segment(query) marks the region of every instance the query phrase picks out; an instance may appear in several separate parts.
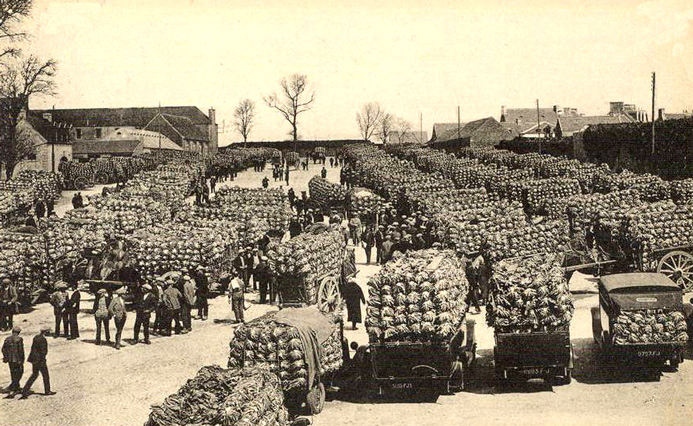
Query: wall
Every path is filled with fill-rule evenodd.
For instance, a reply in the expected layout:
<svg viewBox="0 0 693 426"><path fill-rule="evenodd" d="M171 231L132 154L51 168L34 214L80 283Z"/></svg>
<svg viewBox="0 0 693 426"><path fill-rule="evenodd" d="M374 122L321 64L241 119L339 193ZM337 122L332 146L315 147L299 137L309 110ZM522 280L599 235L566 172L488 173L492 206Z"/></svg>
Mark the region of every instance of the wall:
<svg viewBox="0 0 693 426"><path fill-rule="evenodd" d="M254 148L265 147L278 149L285 153L292 151L296 148L302 157L314 152L315 147L325 147L328 156L333 156L346 145L369 143L361 140L305 140L296 142L290 141L255 141L245 144L248 148ZM225 149L241 148L245 146L243 142L238 142L221 148L222 153Z"/></svg>
<svg viewBox="0 0 693 426"><path fill-rule="evenodd" d="M74 133L77 140L93 140L102 138L106 138L112 132L118 129L128 128L129 129L136 129L133 127L128 127L123 126L119 127L75 127ZM77 138L76 135L78 129L81 130L81 138ZM97 129L101 129L101 138L97 137Z"/></svg>
<svg viewBox="0 0 693 426"><path fill-rule="evenodd" d="M51 145L41 145L36 148L36 160L24 160L17 165L14 172L16 174L23 170L36 170L53 171L51 164L52 154L51 149ZM54 170L57 172L60 160L64 154L68 160L72 160L72 145L55 144L57 145L53 145L55 152L55 157Z"/></svg>

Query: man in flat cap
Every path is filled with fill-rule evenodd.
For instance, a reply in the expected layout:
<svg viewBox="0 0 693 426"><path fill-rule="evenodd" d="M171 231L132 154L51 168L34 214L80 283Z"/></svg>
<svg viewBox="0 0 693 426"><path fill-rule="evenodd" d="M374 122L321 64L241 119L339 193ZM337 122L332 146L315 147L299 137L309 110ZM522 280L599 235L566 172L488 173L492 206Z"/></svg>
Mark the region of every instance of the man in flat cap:
<svg viewBox="0 0 693 426"><path fill-rule="evenodd" d="M0 331L4 331L12 329L13 325L13 315L14 315L18 299L18 294L16 289L9 277L3 277L0 281Z"/></svg>
<svg viewBox="0 0 693 426"><path fill-rule="evenodd" d="M39 334L34 336L30 353L27 359L32 365L32 373L31 375L25 384L20 399L27 399L31 388L40 373L43 379L44 389L44 394L48 396L56 394L50 388L50 381L49 372L47 366L47 359L48 347L45 335L50 332L50 326L43 326Z"/></svg>
<svg viewBox="0 0 693 426"><path fill-rule="evenodd" d="M25 358L23 340L19 335L22 329L18 326L14 326L12 330L12 334L5 339L2 348L3 362L8 364L11 378L11 383L9 387L9 395L5 398L12 398L21 391L20 382L23 372L23 366Z"/></svg>
<svg viewBox="0 0 693 426"><path fill-rule="evenodd" d="M60 325L62 321L65 337L69 337L69 316L67 312L65 312L65 305L67 304L68 296L66 290L68 286L64 281L58 281L55 285L55 290L51 295L49 300L53 308L55 320L55 332L53 337L56 338L60 336Z"/></svg>
<svg viewBox="0 0 693 426"><path fill-rule="evenodd" d="M142 293L138 298L136 305L136 319L134 327L134 342L135 344L139 342L139 337L140 329L143 328L144 340L144 344L150 344L149 333L151 313L156 310L158 303L156 296L152 292L152 287L148 284L142 285Z"/></svg>
<svg viewBox="0 0 693 426"><path fill-rule="evenodd" d="M120 350L122 333L127 317L125 303L122 297L126 292L125 286L120 286L114 293L108 309L110 317L114 319L115 327L116 325L115 349Z"/></svg>

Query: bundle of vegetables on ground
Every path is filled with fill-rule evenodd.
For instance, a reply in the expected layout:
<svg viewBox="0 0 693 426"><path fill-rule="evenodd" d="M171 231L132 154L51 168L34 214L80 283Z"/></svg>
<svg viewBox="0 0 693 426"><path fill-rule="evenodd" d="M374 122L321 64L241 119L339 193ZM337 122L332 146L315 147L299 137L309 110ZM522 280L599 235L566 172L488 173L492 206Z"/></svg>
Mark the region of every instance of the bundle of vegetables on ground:
<svg viewBox="0 0 693 426"><path fill-rule="evenodd" d="M555 253L564 251L569 239L569 231L568 222L563 220L550 220L535 224L529 224L525 226L492 234L487 237L482 246L482 254L489 265L501 260L534 254L547 253Z"/></svg>
<svg viewBox="0 0 693 426"><path fill-rule="evenodd" d="M487 308L486 318L488 325L495 328L496 332L506 333L513 332L552 331L568 328L574 309L567 281L561 263L561 256L553 254L504 260L493 264L490 281L491 295Z"/></svg>
<svg viewBox="0 0 693 426"><path fill-rule="evenodd" d="M139 212L146 211L158 224L162 221L169 220L171 215L170 207L162 203L143 197L130 197L121 193L114 193L105 197L100 195L88 196L89 204L93 207L100 210L116 212Z"/></svg>
<svg viewBox="0 0 693 426"><path fill-rule="evenodd" d="M151 281L157 276L172 270L185 271L202 266L210 279L216 278L224 264L229 262L231 254L230 250L231 244L239 242L236 231L233 227L201 228L192 228L178 224L169 223L165 225L154 226L138 231L127 239L132 247L131 257L134 261L134 265L144 279Z"/></svg>
<svg viewBox="0 0 693 426"><path fill-rule="evenodd" d="M526 217L519 203L515 202L500 201L493 203L491 207L456 211L442 210L433 215L433 234L436 240L465 254L479 253L483 241L486 236L504 230L513 229L526 226Z"/></svg>
<svg viewBox="0 0 693 426"><path fill-rule="evenodd" d="M579 182L583 193L589 193L593 192L594 185L598 175L610 173L609 168L607 164L603 164L599 166L589 163L581 163L581 166L569 169L566 172L564 176L577 179Z"/></svg>
<svg viewBox="0 0 693 426"><path fill-rule="evenodd" d="M670 185L671 197L674 202L678 204L685 204L690 203L693 199L693 178L689 178L687 179L679 180L671 182Z"/></svg>
<svg viewBox="0 0 693 426"><path fill-rule="evenodd" d="M313 176L308 183L310 198L319 204L327 207L343 205L346 199L346 190L339 184L333 183L319 176Z"/></svg>
<svg viewBox="0 0 693 426"><path fill-rule="evenodd" d="M649 174L637 174L628 170L624 170L619 173L603 173L596 175L594 182L594 191L597 192L607 193L613 191L627 189L637 185L644 185L661 183L662 179L657 176Z"/></svg>
<svg viewBox="0 0 693 426"><path fill-rule="evenodd" d="M546 179L527 181L523 186L523 204L528 214L533 215L544 215L548 212L547 208L549 204L559 199L567 198L581 193L579 182L575 179L569 178L550 178Z"/></svg>
<svg viewBox="0 0 693 426"><path fill-rule="evenodd" d="M36 199L49 200L57 200L60 196L62 186L61 175L50 172L31 170L23 170L11 179L7 181L0 181L0 191L6 191L14 193L26 191L32 199L29 203Z"/></svg>
<svg viewBox="0 0 693 426"><path fill-rule="evenodd" d="M215 201L211 204L212 209L218 206L221 211L221 217L242 222L253 218L265 220L269 224L270 229L283 231L287 229L292 213L287 197L281 189L275 188L267 190L258 188L246 188L232 187L230 188L221 188L215 195ZM213 210L208 213L202 213L204 208L198 209L205 218L217 213Z"/></svg>
<svg viewBox="0 0 693 426"><path fill-rule="evenodd" d="M117 236L122 236L130 234L140 229L146 228L159 222L146 211L120 211L98 210L92 207L76 209L70 210L65 214L64 218L71 226L84 228L92 232L100 232Z"/></svg>
<svg viewBox="0 0 693 426"><path fill-rule="evenodd" d="M428 214L437 212L444 208L453 211L467 210L474 208L483 208L492 206L495 202L499 201L497 197L491 195L483 188L470 188L466 189L445 189L433 192L425 190L409 190L405 192L405 198L413 211L421 211Z"/></svg>
<svg viewBox="0 0 693 426"><path fill-rule="evenodd" d="M353 216L357 216L361 217L379 214L387 209L391 208L390 204L385 202L383 198L367 188L352 188L347 195L349 213Z"/></svg>
<svg viewBox="0 0 693 426"><path fill-rule="evenodd" d="M308 302L317 300L318 284L317 279L328 275L335 276L340 276L346 245L344 238L339 225L331 225L327 227L318 227L314 230L307 229L304 233L285 242L278 243L273 242L268 245L266 256L269 260L269 265L272 273L282 281L282 285L303 285Z"/></svg>
<svg viewBox="0 0 693 426"><path fill-rule="evenodd" d="M342 343L338 327L338 317L320 312L314 308L290 308L275 312L271 312L242 325L235 330L230 346L229 368L256 367L266 367L281 379L281 389L285 391L302 390L312 385L318 377L338 370L342 365ZM315 340L308 337L314 334ZM298 326L294 325L297 319Z"/></svg>
<svg viewBox="0 0 693 426"><path fill-rule="evenodd" d="M623 310L612 320L611 329L614 343L618 345L646 343L687 342L689 337L687 331L687 325L685 315L681 311L666 309L642 309L638 310Z"/></svg>
<svg viewBox="0 0 693 426"><path fill-rule="evenodd" d="M659 179L660 180L654 180L650 182L637 184L630 186L631 189L636 190L639 194L639 196L643 201L652 202L667 200L672 199L670 182Z"/></svg>
<svg viewBox="0 0 693 426"><path fill-rule="evenodd" d="M366 320L366 325L370 342L448 342L462 325L467 309L465 302L469 287L465 273L465 264L453 251L447 250L428 249L419 251L410 251L403 255L395 255L393 260L385 264L381 271L369 280L368 287L369 293Z"/></svg>
<svg viewBox="0 0 693 426"><path fill-rule="evenodd" d="M531 169L506 169L503 171L497 173L488 180L486 186L490 193L496 194L500 197L513 201L523 201L522 194L523 183L526 181L533 180L533 173Z"/></svg>
<svg viewBox="0 0 693 426"><path fill-rule="evenodd" d="M587 234L597 216L601 212L608 212L617 209L626 209L641 204L640 195L638 191L631 189L628 190L616 191L605 194L597 193L576 195L568 198L566 204L568 217L570 221L570 228L571 236L580 238L584 238Z"/></svg>
<svg viewBox="0 0 693 426"><path fill-rule="evenodd" d="M200 369L195 377L189 380L174 394L169 396L160 404L152 406L150 414L145 426L215 426L219 425L230 426L284 426L289 424L289 416L284 404L284 399L278 377L266 368L260 367L235 368L225 369L218 366L207 366Z"/></svg>
<svg viewBox="0 0 693 426"><path fill-rule="evenodd" d="M17 284L32 291L42 288L49 288L55 280L55 271L47 253L47 241L44 235L39 233L23 233L0 230L0 276L9 276L15 278Z"/></svg>

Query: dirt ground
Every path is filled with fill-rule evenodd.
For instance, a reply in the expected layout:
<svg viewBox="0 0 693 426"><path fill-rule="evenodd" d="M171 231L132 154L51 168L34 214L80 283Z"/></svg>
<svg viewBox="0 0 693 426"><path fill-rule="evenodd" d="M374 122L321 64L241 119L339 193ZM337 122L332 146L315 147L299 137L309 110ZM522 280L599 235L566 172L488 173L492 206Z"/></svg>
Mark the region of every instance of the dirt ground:
<svg viewBox="0 0 693 426"><path fill-rule="evenodd" d="M571 325L571 337L575 354L574 380L568 385L551 387L540 382L508 387L496 385L493 374L493 333L485 324L483 314L467 316L476 321L478 352L477 366L464 391L425 402L396 398L382 398L363 388L346 395L331 396L322 413L312 419L315 425L455 425L459 424L528 425L689 425L693 416L693 355L690 349L678 371L667 371L656 377L633 377L633 372L618 364L610 366L601 360L592 342L589 308L597 305L597 297L588 291L593 285L588 277L575 276L575 288L587 288L588 293L575 296L576 313ZM91 296L84 294L82 304L83 312L79 317L81 338L75 341L49 337L48 363L54 396L43 396L41 378L34 385L35 394L26 400L9 400L0 398L0 426L35 425L140 425L146 421L150 405L158 403L175 391L202 366L212 364L226 365L228 346L235 326L230 323L232 315L225 296L210 300L210 318L206 321L194 320L192 333L170 337L153 337L151 345L132 344L134 313L129 313L124 333L125 346L120 350L94 344L94 319L87 309L91 306ZM35 306L33 311L15 317L16 324L21 325L27 356L33 335L44 325L54 324L49 304ZM269 175L271 187L280 186L272 181L269 167L265 172L244 171L233 184L258 188L264 175ZM312 163L309 171L291 171L291 184L297 194L306 189L308 180L321 169ZM379 268L373 265L364 265L364 251L357 249L358 281L365 288L365 283ZM255 318L276 307L255 304L252 296L246 319ZM362 325L357 331L346 330L347 338L364 344L368 339ZM0 369L0 387L9 385L9 370L4 365ZM328 167L328 179L338 180L339 171ZM22 383L29 377L31 366L27 362ZM70 203L71 193L63 197L62 203ZM9 333L1 333L3 340Z"/></svg>

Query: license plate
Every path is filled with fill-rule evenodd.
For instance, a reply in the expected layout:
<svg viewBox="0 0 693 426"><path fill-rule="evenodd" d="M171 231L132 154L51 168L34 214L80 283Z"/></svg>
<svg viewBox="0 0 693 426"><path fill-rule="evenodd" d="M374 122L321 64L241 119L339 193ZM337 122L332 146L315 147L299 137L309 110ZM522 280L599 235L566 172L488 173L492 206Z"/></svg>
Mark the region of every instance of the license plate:
<svg viewBox="0 0 693 426"><path fill-rule="evenodd" d="M528 368L524 369L518 371L521 375L530 376L534 376L548 374L550 369L546 368Z"/></svg>
<svg viewBox="0 0 693 426"><path fill-rule="evenodd" d="M651 350L644 350L642 351L638 351L637 354L638 357L643 358L657 357L661 356L661 351Z"/></svg>
<svg viewBox="0 0 693 426"><path fill-rule="evenodd" d="M392 389L403 390L413 389L413 383L407 382L403 382L405 383L393 383L392 385Z"/></svg>

